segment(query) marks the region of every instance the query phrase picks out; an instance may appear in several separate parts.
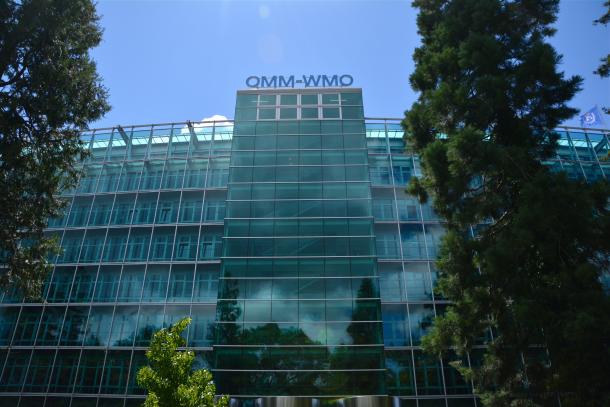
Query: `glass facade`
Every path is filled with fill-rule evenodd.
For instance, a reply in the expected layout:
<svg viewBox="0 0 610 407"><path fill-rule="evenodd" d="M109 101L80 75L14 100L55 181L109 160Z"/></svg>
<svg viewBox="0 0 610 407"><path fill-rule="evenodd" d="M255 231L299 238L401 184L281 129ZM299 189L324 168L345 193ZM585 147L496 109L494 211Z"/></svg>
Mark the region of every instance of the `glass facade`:
<svg viewBox="0 0 610 407"><path fill-rule="evenodd" d="M69 203L64 216L50 221L47 233L59 237L63 248L46 283L43 302L24 302L16 292L3 293L0 303L0 405L31 406L135 406L143 402L143 391L135 384L135 373L146 361L144 353L153 332L187 315L194 319L184 337L197 354L197 367L212 368L220 391L247 405L260 396L304 396L325 400L358 395L389 395L402 406L476 406L471 388L446 361L425 356L418 347L434 316L442 312L448 303L433 290L437 274L434 265L443 226L431 208L403 192L410 177L420 173L418 158L405 151L399 120L364 119L360 89L330 89L238 91L235 121L208 123L179 123L101 129L83 134L91 154L78 187L64 194ZM574 178L593 180L610 176L609 132L561 128L557 156L545 164Z"/></svg>
<svg viewBox="0 0 610 407"><path fill-rule="evenodd" d="M214 368L220 392L237 395L312 396L385 395L383 349L379 289L376 262L370 184L361 91L317 93L238 92L229 179L223 260L221 269L217 307L217 333L214 345ZM300 120L307 108L315 111ZM334 109L329 118L327 109Z"/></svg>

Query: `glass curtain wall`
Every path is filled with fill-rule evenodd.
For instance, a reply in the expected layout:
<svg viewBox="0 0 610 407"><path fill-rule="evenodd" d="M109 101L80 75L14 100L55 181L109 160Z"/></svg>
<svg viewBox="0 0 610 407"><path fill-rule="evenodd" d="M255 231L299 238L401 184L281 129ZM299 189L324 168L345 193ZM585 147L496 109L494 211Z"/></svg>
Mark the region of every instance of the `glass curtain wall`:
<svg viewBox="0 0 610 407"><path fill-rule="evenodd" d="M0 294L0 405L31 406L140 406L144 392L135 384L135 373L146 361L144 353L154 331L190 314L193 322L184 336L197 355L196 367L214 367L219 390L251 405L251 397L268 395L337 396L384 394L401 398L393 402L408 407L473 407L472 384L464 382L446 360L424 356L419 345L434 316L444 312L447 303L434 289L437 274L434 264L444 226L429 205L422 205L403 191L410 177L420 175L419 159L406 151L399 120L362 120L361 92L357 90L310 89L286 92L239 92L236 111L235 139L233 122L164 124L95 130L81 135L91 152L78 187L63 194L68 203L64 214L50 221L46 234L57 237L63 248L45 284L42 301L26 301L14 290ZM545 163L554 171L564 171L571 177L589 182L610 177L609 131L560 128L557 155Z"/></svg>
<svg viewBox="0 0 610 407"><path fill-rule="evenodd" d="M322 93L238 92L225 226L225 240L217 308L217 330L214 347L214 373L220 391L240 396L265 395L333 396L385 394L383 345L372 211L361 94L360 90Z"/></svg>
<svg viewBox="0 0 610 407"><path fill-rule="evenodd" d="M0 393L0 405L64 406L141 405L143 391L135 384L135 373L145 362L144 353L153 332L189 315L193 321L185 335L189 346L195 348L199 366L207 366L212 343L220 261L230 148L233 123L184 123L99 130L82 135L91 152L78 187L64 196L68 203L64 216L50 221L47 233L58 237L64 251L53 261L56 265L45 283L43 301L25 303L17 293L5 293L0 304ZM42 397L33 394L48 394Z"/></svg>

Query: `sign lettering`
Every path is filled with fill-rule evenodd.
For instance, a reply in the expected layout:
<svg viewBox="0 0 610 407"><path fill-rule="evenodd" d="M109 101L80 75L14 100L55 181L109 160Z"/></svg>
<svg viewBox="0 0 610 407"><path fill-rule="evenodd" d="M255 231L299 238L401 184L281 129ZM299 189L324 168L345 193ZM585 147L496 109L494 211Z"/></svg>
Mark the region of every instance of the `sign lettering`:
<svg viewBox="0 0 610 407"><path fill-rule="evenodd" d="M293 75L286 76L282 75L264 76L249 76L246 80L246 86L250 88L289 88L302 87L306 88L313 87L347 87L352 85L354 81L353 77L348 74L344 74L336 75L301 75L300 77Z"/></svg>

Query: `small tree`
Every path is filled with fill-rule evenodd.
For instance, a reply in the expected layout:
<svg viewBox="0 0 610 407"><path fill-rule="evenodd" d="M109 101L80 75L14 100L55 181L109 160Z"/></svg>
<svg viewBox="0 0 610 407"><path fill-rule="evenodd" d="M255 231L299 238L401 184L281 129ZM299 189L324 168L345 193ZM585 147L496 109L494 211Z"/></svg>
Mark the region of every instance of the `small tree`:
<svg viewBox="0 0 610 407"><path fill-rule="evenodd" d="M145 407L227 407L228 399L225 395L216 400L216 388L210 372L204 369L193 370L192 366L195 358L194 352L190 350L179 351L178 348L187 345L181 334L191 322L191 318L184 318L168 329L161 329L153 335L150 347L146 354L151 366L144 366L137 373L137 383L148 391L148 395L144 404Z"/></svg>

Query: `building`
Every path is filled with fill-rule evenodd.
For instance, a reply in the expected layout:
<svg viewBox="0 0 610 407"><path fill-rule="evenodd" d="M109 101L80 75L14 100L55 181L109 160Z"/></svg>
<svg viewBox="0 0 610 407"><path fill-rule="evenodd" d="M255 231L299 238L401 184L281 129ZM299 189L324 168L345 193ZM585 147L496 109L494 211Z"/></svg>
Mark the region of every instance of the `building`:
<svg viewBox="0 0 610 407"><path fill-rule="evenodd" d="M365 119L360 88L307 88L303 89L252 89L238 92L234 121L161 124L100 129L82 135L92 153L78 188L65 194L71 205L63 218L52 220L47 233L58 236L64 248L45 287L44 303L23 303L13 292L4 295L0 304L0 405L29 406L133 406L141 404L144 392L135 385L135 373L145 362L144 352L154 331L187 315L194 319L186 334L188 345L196 351L198 366L212 369L220 392L234 397L233 405L258 406L290 402L310 406L352 403L350 396L382 396L359 399L379 405L469 407L477 405L471 388L446 361L424 356L418 345L435 315L442 312L447 303L434 293L436 248L444 229L429 205L423 205L403 191L410 177L420 172L418 158L405 151L398 119ZM562 129L558 156L547 164L576 178L593 179L610 176L608 132ZM272 399L287 395L296 399Z"/></svg>

